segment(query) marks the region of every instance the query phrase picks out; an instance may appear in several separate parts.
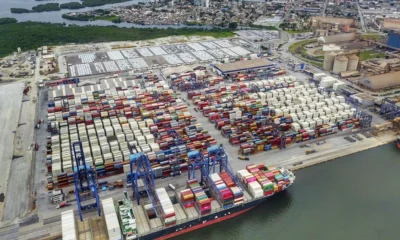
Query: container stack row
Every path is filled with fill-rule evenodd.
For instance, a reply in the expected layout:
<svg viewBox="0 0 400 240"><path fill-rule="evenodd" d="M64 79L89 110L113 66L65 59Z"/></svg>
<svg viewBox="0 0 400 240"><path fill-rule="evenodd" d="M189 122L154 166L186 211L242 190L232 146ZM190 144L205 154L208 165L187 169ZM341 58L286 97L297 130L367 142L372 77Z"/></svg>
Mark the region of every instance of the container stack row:
<svg viewBox="0 0 400 240"><path fill-rule="evenodd" d="M113 240L118 240L122 239L122 235L120 226L113 200L112 198L108 198L101 201L102 202L103 214L106 224L106 226L108 234L108 239Z"/></svg>
<svg viewBox="0 0 400 240"><path fill-rule="evenodd" d="M242 189L235 184L230 175L226 171L221 173L216 173L210 174L210 178L212 182L210 187L211 191L217 200L219 201L223 208L228 208L234 205L242 204L244 202L244 198Z"/></svg>
<svg viewBox="0 0 400 240"><path fill-rule="evenodd" d="M185 189L180 192L181 196L181 200L184 207L185 208L189 208L194 206L195 202L194 194L193 193L190 189Z"/></svg>
<svg viewBox="0 0 400 240"><path fill-rule="evenodd" d="M359 120L353 118L355 110L345 103L344 97L339 96L335 97L319 94L316 88L311 85L295 83L293 87L275 89L267 91L252 93L243 88L244 95L235 93L237 85L214 88L212 93L210 89L190 92L193 101L210 121L214 123L216 128L221 130L222 135L229 138L229 142L233 145L240 145L240 153L245 154L250 154L260 151L265 151L278 148L281 144L281 138L277 136L277 132L283 131L286 136L286 145L295 142L300 142L335 133L339 130L358 128L360 124Z"/></svg>
<svg viewBox="0 0 400 240"><path fill-rule="evenodd" d="M211 201L206 194L196 179L192 179L187 181L187 186L193 193L195 197L195 206L198 211L201 215L205 215L211 213Z"/></svg>
<svg viewBox="0 0 400 240"><path fill-rule="evenodd" d="M61 219L62 235L62 239L69 240L77 240L77 231L75 219L73 210L69 210L61 213Z"/></svg>
<svg viewBox="0 0 400 240"><path fill-rule="evenodd" d="M158 188L160 189L156 189L155 191L160 202L161 207L162 211L162 219L164 222L163 221L165 227L171 226L176 224L176 219L174 207L169 196L168 195L165 189L166 188Z"/></svg>
<svg viewBox="0 0 400 240"><path fill-rule="evenodd" d="M268 196L281 191L290 183L288 176L284 176L282 172L274 166L265 167L264 165L257 165L252 164L246 166L246 169L240 170L236 173L238 177L245 185L251 194L253 198L258 198L264 196Z"/></svg>
<svg viewBox="0 0 400 240"><path fill-rule="evenodd" d="M86 162L96 169L99 178L121 173L129 169L128 165L131 148L134 153L141 152L146 153L150 160L156 177L176 176L187 170L187 149L204 149L209 145L213 145L217 142L196 122L196 118L189 113L187 107L163 81L154 80L153 82L142 82L148 87L144 89L134 88L122 90L106 90L95 92L87 92L55 99L49 101L49 121L53 121L49 125L58 129L48 138L47 153L47 168L49 173L48 182L48 188L51 189L55 186L63 187L73 183L73 174L72 170L74 165L73 153L71 149L72 144L78 141L82 142ZM178 134L170 134L170 130L174 130Z"/></svg>

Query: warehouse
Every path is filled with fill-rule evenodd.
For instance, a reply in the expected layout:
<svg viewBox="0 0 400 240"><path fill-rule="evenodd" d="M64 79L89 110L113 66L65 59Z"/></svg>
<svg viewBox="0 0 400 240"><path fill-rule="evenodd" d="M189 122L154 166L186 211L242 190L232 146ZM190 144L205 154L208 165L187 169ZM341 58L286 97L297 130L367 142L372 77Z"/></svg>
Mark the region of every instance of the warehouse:
<svg viewBox="0 0 400 240"><path fill-rule="evenodd" d="M379 75L369 76L365 78L360 80L360 84L369 89L374 90L378 90L396 87L400 85L400 72L391 72L393 73L388 73Z"/></svg>
<svg viewBox="0 0 400 240"><path fill-rule="evenodd" d="M354 19L345 18L341 18L327 17L316 16L311 18L313 19L311 20L314 24L319 22L323 23L336 24L346 25L350 25L354 24Z"/></svg>
<svg viewBox="0 0 400 240"><path fill-rule="evenodd" d="M345 33L347 34L342 34L327 36L320 37L318 38L318 42L322 44L328 44L340 42L351 41L356 40L356 34L354 33Z"/></svg>
<svg viewBox="0 0 400 240"><path fill-rule="evenodd" d="M399 29L400 27L400 19L389 18L385 18L383 22L383 28L386 29Z"/></svg>
<svg viewBox="0 0 400 240"><path fill-rule="evenodd" d="M251 70L258 70L267 69L275 66L275 64L271 62L266 59L256 59L252 60L242 61L232 63L224 64L218 64L214 65L214 69L216 70L218 74L223 75L231 74Z"/></svg>

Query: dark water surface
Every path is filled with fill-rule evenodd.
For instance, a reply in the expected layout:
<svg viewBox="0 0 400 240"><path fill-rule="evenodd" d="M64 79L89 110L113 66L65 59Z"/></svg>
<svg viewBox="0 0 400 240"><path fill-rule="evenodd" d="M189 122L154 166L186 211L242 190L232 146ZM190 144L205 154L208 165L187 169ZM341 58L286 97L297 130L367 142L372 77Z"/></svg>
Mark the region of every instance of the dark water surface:
<svg viewBox="0 0 400 240"><path fill-rule="evenodd" d="M297 178L295 184L286 192L272 198L243 215L175 238L181 240L202 240L206 239L225 240L240 239L251 240L255 239L288 240L376 240L380 239L385 240L400 239L400 190L398 186L400 182L400 149L396 148L394 143L311 167L296 171Z"/></svg>

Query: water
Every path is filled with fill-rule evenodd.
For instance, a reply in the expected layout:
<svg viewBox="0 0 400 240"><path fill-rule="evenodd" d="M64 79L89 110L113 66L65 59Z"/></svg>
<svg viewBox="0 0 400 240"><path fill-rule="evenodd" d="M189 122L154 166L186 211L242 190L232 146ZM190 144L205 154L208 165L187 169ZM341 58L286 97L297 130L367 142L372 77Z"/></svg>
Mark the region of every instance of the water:
<svg viewBox="0 0 400 240"><path fill-rule="evenodd" d="M77 1L78 0L65 0L45 1L23 0L0 0L0 17L11 17L16 19L19 21L32 21L41 22L60 23L73 24L83 26L87 25L110 26L114 25L119 27L152 28L156 27L159 28L166 28L170 27L175 28L179 28L186 27L186 25L147 25L145 26L136 24L128 23L114 23L107 21L102 20L90 21L75 21L61 18L62 14L73 12L85 12L90 10L101 9L105 9L114 7L119 6L126 6L139 3L137 2L148 2L151 0L136 0L113 4L104 5L104 6L95 7L72 10L65 9L58 11L35 13L14 14L10 12L10 8L21 8L32 9L32 7L39 4L52 3L59 3L59 4ZM211 28L206 26L191 26L191 28Z"/></svg>
<svg viewBox="0 0 400 240"><path fill-rule="evenodd" d="M296 172L297 179L294 185L286 192L276 196L241 216L177 237L176 240L202 240L206 239L231 240L240 239L309 240L319 239L328 240L346 239L359 240L381 240L399 239L400 231L398 224L398 218L400 214L400 192L397 185L400 181L400 150L396 148L394 144L390 144L301 170Z"/></svg>

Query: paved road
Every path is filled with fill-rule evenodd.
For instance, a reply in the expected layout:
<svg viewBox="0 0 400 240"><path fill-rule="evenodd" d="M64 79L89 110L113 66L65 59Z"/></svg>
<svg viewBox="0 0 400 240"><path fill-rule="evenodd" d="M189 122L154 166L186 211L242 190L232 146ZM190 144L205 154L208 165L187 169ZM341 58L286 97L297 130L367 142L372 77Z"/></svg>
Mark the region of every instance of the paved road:
<svg viewBox="0 0 400 240"><path fill-rule="evenodd" d="M2 219L3 223L7 223L14 222L23 217L30 211L31 181L32 163L34 147L34 130L36 110L37 90L36 79L38 78L39 68L39 64L37 64L36 77L30 84L31 88L21 105L18 109L21 113L18 115L12 113L4 114L9 117L13 117L13 124L19 124L18 128L13 128L16 129L14 144L14 156L21 156L12 160L6 196L5 201L5 207ZM21 104L21 100L18 101Z"/></svg>
<svg viewBox="0 0 400 240"><path fill-rule="evenodd" d="M1 131L0 138L0 151L1 155L0 160L1 169L0 174L0 194L5 194L6 200L8 196L7 191L8 179L11 166L12 162L13 150L14 133L12 132L17 129L20 112L21 107L24 84L20 82L15 82L17 83L0 84L0 127ZM3 211L4 203L0 201L0 221L3 216Z"/></svg>
<svg viewBox="0 0 400 240"><path fill-rule="evenodd" d="M361 26L362 28L362 32L366 33L367 31L365 25L363 14L361 7L360 9L359 1L357 1L358 14L359 14Z"/></svg>

